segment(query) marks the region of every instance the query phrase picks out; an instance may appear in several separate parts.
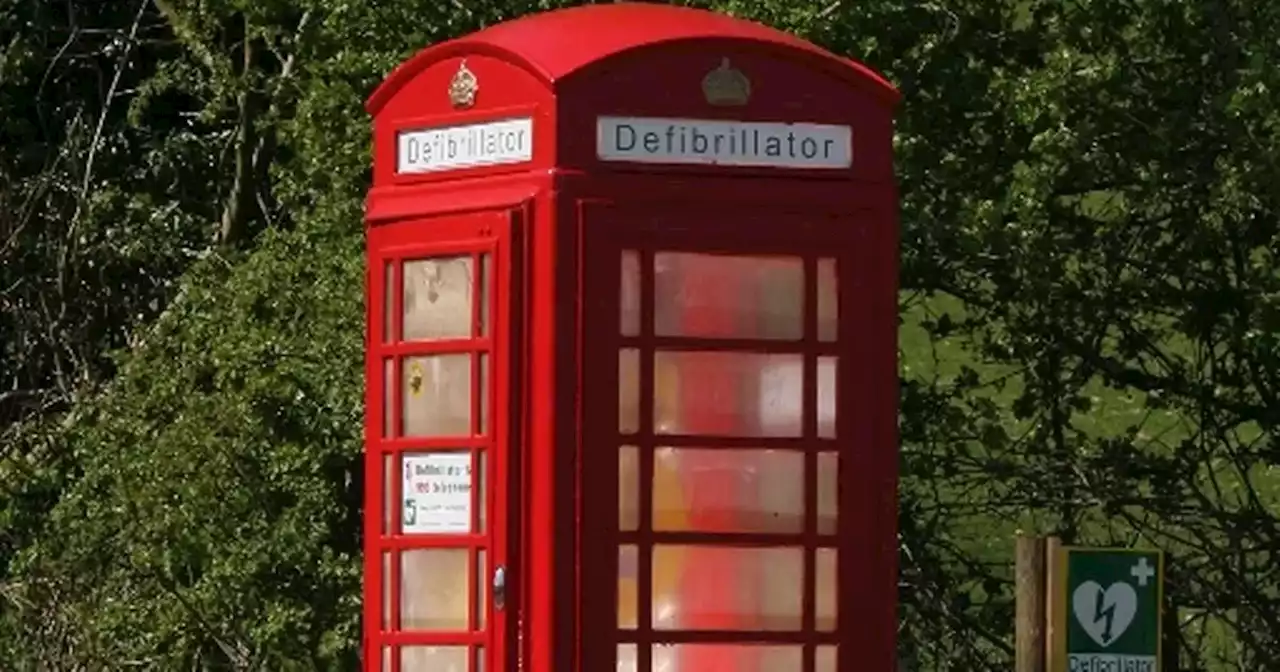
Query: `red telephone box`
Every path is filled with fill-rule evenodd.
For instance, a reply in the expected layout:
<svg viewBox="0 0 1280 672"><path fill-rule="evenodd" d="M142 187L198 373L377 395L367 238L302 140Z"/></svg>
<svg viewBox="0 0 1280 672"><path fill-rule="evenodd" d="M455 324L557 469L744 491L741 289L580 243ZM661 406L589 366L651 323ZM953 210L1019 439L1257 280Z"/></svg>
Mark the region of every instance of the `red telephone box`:
<svg viewBox="0 0 1280 672"><path fill-rule="evenodd" d="M367 199L368 297L365 669L395 672L887 672L893 668L896 623L897 213L891 146L895 89L870 70L782 32L719 14L669 6L621 3L587 6L529 16L423 50L392 73L367 103L374 120L374 183Z"/></svg>

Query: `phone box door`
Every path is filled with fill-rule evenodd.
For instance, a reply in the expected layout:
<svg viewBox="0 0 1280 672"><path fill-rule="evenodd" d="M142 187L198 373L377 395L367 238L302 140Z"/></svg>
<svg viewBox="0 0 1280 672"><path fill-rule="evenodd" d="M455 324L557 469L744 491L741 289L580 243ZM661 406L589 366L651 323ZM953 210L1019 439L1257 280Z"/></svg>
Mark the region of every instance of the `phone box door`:
<svg viewBox="0 0 1280 672"><path fill-rule="evenodd" d="M431 217L370 229L370 341L368 350L367 525L381 533L367 535L366 602L367 655L382 657L382 669L391 672L476 672L506 669L513 658L509 634L514 624L514 532L518 527L511 490L518 461L514 444L512 382L517 329L513 323L518 276L513 252L519 213L507 210Z"/></svg>

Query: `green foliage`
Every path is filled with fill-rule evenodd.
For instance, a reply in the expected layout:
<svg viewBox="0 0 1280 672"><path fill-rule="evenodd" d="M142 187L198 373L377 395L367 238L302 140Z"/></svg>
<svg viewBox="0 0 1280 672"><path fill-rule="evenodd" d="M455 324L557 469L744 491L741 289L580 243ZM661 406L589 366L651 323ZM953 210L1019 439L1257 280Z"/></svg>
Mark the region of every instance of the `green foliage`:
<svg viewBox="0 0 1280 672"><path fill-rule="evenodd" d="M267 235L252 255L231 269L218 259L192 269L180 297L124 361L117 376L95 400L87 402L66 438L83 475L65 489L49 516L45 535L19 557L28 582L24 596L43 607L23 614L32 629L55 627L57 638L25 642L30 662L63 660L109 667L122 660L140 660L157 669L221 668L274 669L349 669L355 665L350 644L358 639L360 470L362 301L351 289L363 280L359 238L349 235L285 233ZM348 208L341 219L360 216Z"/></svg>
<svg viewBox="0 0 1280 672"><path fill-rule="evenodd" d="M359 639L362 199L368 180L369 134L362 101L384 75L420 47L522 14L574 3L553 1L166 0L50 3L0 0L0 644L4 669L355 669ZM1280 543L1277 427L1280 423L1280 68L1280 4L1243 0L1193 4L1151 0L949 0L941 3L689 1L791 30L884 71L905 92L896 137L903 212L901 651L920 670L1010 668L1012 542L1019 528L1085 543L1159 545L1173 554L1171 593L1183 619L1179 644L1186 669L1253 671L1270 666L1280 645L1280 581L1271 569Z"/></svg>

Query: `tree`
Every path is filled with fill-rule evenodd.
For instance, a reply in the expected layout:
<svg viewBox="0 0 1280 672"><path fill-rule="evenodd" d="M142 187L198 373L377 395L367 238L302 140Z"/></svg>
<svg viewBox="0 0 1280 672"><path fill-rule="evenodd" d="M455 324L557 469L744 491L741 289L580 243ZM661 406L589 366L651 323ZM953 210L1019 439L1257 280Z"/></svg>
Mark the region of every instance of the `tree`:
<svg viewBox="0 0 1280 672"><path fill-rule="evenodd" d="M386 72L422 46L554 3L272 0L41 3L0 0L0 446L0 657L17 669L93 669L126 661L157 669L352 669L358 648L360 346L361 200L367 184L369 135L361 101ZM1280 10L1269 3L1221 0L1193 5L1152 0L797 3L729 0L693 3L766 20L883 70L905 92L896 141L903 197L902 654L925 671L1007 667L1012 638L1011 571L1013 532L1020 527L1087 543L1154 543L1174 554L1172 596L1183 609L1182 650L1186 669L1256 671L1275 658L1280 586L1269 567L1277 536L1275 479L1280 299L1278 70Z"/></svg>

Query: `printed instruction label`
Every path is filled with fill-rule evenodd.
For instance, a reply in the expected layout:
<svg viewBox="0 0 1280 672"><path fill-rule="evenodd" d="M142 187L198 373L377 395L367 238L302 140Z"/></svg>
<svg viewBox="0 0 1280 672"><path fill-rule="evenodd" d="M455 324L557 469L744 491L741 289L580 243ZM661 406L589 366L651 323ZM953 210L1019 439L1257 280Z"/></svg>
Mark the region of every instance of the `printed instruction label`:
<svg viewBox="0 0 1280 672"><path fill-rule="evenodd" d="M402 509L402 529L405 534L465 534L471 532L471 507L472 469L470 452L450 452L407 454L403 456Z"/></svg>

